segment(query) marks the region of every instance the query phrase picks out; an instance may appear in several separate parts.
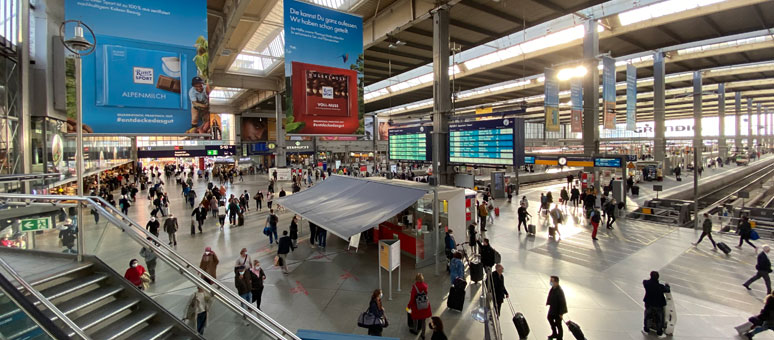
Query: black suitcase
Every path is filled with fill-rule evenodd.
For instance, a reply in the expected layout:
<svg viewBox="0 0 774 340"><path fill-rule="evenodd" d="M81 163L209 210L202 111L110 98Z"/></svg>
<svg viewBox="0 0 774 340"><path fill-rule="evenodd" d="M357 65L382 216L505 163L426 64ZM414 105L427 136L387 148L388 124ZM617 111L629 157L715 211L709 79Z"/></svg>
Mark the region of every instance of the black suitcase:
<svg viewBox="0 0 774 340"><path fill-rule="evenodd" d="M556 235L556 228L552 226L549 226L548 231L550 237L555 237Z"/></svg>
<svg viewBox="0 0 774 340"><path fill-rule="evenodd" d="M409 331L413 334L417 334L419 333L415 330L416 328L416 322L411 316L411 312L410 314L407 310L407 325L409 329Z"/></svg>
<svg viewBox="0 0 774 340"><path fill-rule="evenodd" d="M519 339L527 339L528 335L529 335L530 331L528 324L524 315L520 312L515 312L512 306L510 299L506 299L508 300L508 304L511 310L513 316L512 320L514 324L519 335Z"/></svg>
<svg viewBox="0 0 774 340"><path fill-rule="evenodd" d="M639 195L639 186L633 186L632 185L631 190L632 195L636 195L635 196Z"/></svg>
<svg viewBox="0 0 774 340"><path fill-rule="evenodd" d="M476 256L470 261L469 266L471 281L476 282L481 282L483 279L483 265L478 257Z"/></svg>
<svg viewBox="0 0 774 340"><path fill-rule="evenodd" d="M728 226L725 226L721 228L721 232L725 232L726 233L731 231L731 226L727 225Z"/></svg>
<svg viewBox="0 0 774 340"><path fill-rule="evenodd" d="M238 226L243 226L244 224L244 215L240 213L238 216Z"/></svg>
<svg viewBox="0 0 774 340"><path fill-rule="evenodd" d="M566 324L569 330L577 340L586 340L586 339L579 325L576 323L572 321L567 321Z"/></svg>
<svg viewBox="0 0 774 340"><path fill-rule="evenodd" d="M536 226L534 224L530 224L527 226L528 232L529 234L534 235L536 234Z"/></svg>
<svg viewBox="0 0 774 340"><path fill-rule="evenodd" d="M717 246L723 253L727 255L730 254L731 250L731 249L726 243L722 242L718 242L717 245Z"/></svg>
<svg viewBox="0 0 774 340"><path fill-rule="evenodd" d="M461 312L463 308L466 292L464 288L460 289L460 286L456 285L451 287L450 286L450 291L447 300L447 308Z"/></svg>

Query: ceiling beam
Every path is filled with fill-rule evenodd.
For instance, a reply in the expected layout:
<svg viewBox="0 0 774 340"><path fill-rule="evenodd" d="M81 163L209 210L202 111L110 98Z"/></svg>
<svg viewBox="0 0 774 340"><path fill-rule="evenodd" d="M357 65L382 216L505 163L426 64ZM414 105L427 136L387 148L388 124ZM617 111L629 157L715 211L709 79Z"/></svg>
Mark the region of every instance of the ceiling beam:
<svg viewBox="0 0 774 340"><path fill-rule="evenodd" d="M495 32L478 26L466 23L456 19L450 19L449 22L450 25L470 31L478 33L486 36L495 37L499 37L500 33Z"/></svg>
<svg viewBox="0 0 774 340"><path fill-rule="evenodd" d="M567 9L564 8L548 0L542 0L538 1L533 1L544 7L556 12L562 13L562 15L567 14Z"/></svg>
<svg viewBox="0 0 774 340"><path fill-rule="evenodd" d="M416 65L415 64L399 61L387 59L376 57L369 57L365 59L366 65L370 62L383 63L381 64L389 65L390 63L394 66L409 67L413 67Z"/></svg>
<svg viewBox="0 0 774 340"><path fill-rule="evenodd" d="M702 16L701 19L702 20L710 27L717 37L719 37L723 36L722 31L719 25L713 20L708 16Z"/></svg>
<svg viewBox="0 0 774 340"><path fill-rule="evenodd" d="M274 79L262 77L238 74L221 72L215 72L210 77L211 82L214 86L249 89L257 90L278 91L280 88L279 81Z"/></svg>
<svg viewBox="0 0 774 340"><path fill-rule="evenodd" d="M474 0L463 0L462 5L466 6L487 14L495 16L515 24L521 26L525 19L508 14L501 10L479 3Z"/></svg>
<svg viewBox="0 0 774 340"><path fill-rule="evenodd" d="M383 48L379 47L372 47L368 50L374 52L391 55L412 59L424 61L426 63L432 62L432 59L427 57L409 53L393 50Z"/></svg>
<svg viewBox="0 0 774 340"><path fill-rule="evenodd" d="M433 36L432 32L413 26L406 29L405 31L411 33L423 36L428 38L432 38ZM464 46L471 47L478 46L473 42L472 42L456 37L450 35L450 41L457 43Z"/></svg>
<svg viewBox="0 0 774 340"><path fill-rule="evenodd" d="M657 31L658 30L678 44L684 43L683 42L677 34L668 28L662 25L660 26L656 26Z"/></svg>
<svg viewBox="0 0 774 340"><path fill-rule="evenodd" d="M222 20L220 20L209 40L215 43L210 45L210 58L209 62L214 64L213 61L219 56L220 56L240 21L251 1L252 0L226 0L225 2L223 11L224 15Z"/></svg>

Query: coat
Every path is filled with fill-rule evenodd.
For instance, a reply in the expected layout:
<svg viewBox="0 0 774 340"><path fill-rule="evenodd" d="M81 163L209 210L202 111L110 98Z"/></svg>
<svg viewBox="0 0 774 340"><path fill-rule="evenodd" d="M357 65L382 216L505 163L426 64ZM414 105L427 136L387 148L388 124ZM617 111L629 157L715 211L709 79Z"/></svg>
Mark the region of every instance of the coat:
<svg viewBox="0 0 774 340"><path fill-rule="evenodd" d="M646 307L661 307L666 306L666 300L664 294L666 291L666 287L657 280L649 279L651 280L644 280L643 285L645 289L645 295L643 301Z"/></svg>
<svg viewBox="0 0 774 340"><path fill-rule="evenodd" d="M757 259L756 270L763 272L770 273L772 272L772 268L771 263L768 257L765 252L761 251L758 256Z"/></svg>
<svg viewBox="0 0 774 340"><path fill-rule="evenodd" d="M194 209L191 215L191 216L195 216L195 219L198 221L203 221L206 219L207 215L207 210L203 208L198 208Z"/></svg>
<svg viewBox="0 0 774 340"><path fill-rule="evenodd" d="M711 222L710 218L706 218L703 223L702 225L702 229L704 233L710 233L712 230L712 220Z"/></svg>
<svg viewBox="0 0 774 340"><path fill-rule="evenodd" d="M504 275L499 274L495 271L493 271L491 276L496 300L498 303L502 303L504 300L506 295L508 295L508 292L504 284Z"/></svg>
<svg viewBox="0 0 774 340"><path fill-rule="evenodd" d="M212 297L209 293L205 292L201 292L197 291L192 296L187 305L184 313L185 319L189 320L189 325L194 327L197 320L196 316L200 313L209 311L212 303ZM206 325L206 318L205 320L205 327Z"/></svg>
<svg viewBox="0 0 774 340"><path fill-rule="evenodd" d="M485 245L478 241L479 250L481 257L481 261L484 267L492 268L495 264L495 250L489 245Z"/></svg>
<svg viewBox="0 0 774 340"><path fill-rule="evenodd" d="M417 320L421 320L429 318L432 316L432 309L429 303L429 299L428 300L428 308L422 310L418 310L416 306L416 297L418 292L417 289L422 292L425 292L429 298L429 294L428 285L423 282L415 283L412 287L410 299L409 303L407 307L412 311L411 314L412 319Z"/></svg>
<svg viewBox="0 0 774 340"><path fill-rule="evenodd" d="M289 236L282 236L278 241L278 249L277 253L281 255L288 254L289 252L293 250L292 242Z"/></svg>
<svg viewBox="0 0 774 340"><path fill-rule="evenodd" d="M464 269L464 265L460 259L454 258L451 261L449 268L450 270L450 276L451 284L453 285L456 279L459 278L465 279Z"/></svg>
<svg viewBox="0 0 774 340"><path fill-rule="evenodd" d="M546 304L549 308L548 315L556 316L560 316L567 313L568 311L564 292L560 286L556 286L551 288L548 295Z"/></svg>
<svg viewBox="0 0 774 340"><path fill-rule="evenodd" d="M266 278L265 272L261 269L263 268L258 268L259 274L256 274L253 270L249 270L249 271L251 275L251 284L252 284L251 288L253 292L259 291L263 289L264 287L264 281Z"/></svg>
<svg viewBox="0 0 774 340"><path fill-rule="evenodd" d="M200 264L200 268L214 278L217 278L216 273L216 269L219 262L217 255L214 252L209 255L203 255Z"/></svg>
<svg viewBox="0 0 774 340"><path fill-rule="evenodd" d="M744 221L744 220L739 223L738 231L739 229L739 234L742 238L747 239L749 239L751 235L752 228L750 223L748 222L750 221Z"/></svg>
<svg viewBox="0 0 774 340"><path fill-rule="evenodd" d="M249 269L244 269L244 274L240 276L238 270L235 270L235 286L239 295L250 293L252 290L252 283L251 278L252 274L248 273Z"/></svg>
<svg viewBox="0 0 774 340"><path fill-rule="evenodd" d="M165 232L170 233L174 233L178 231L179 227L177 220L178 219L174 217L172 218L167 218L164 223L164 227L163 228Z"/></svg>

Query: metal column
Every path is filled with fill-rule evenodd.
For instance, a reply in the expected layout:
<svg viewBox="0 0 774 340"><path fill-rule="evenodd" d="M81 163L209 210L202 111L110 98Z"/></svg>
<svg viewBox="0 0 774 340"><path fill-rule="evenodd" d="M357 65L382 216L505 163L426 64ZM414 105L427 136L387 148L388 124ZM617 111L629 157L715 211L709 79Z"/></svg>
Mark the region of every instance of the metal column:
<svg viewBox="0 0 774 340"><path fill-rule="evenodd" d="M21 154L21 158L22 164L21 173L28 174L32 173L32 160L33 154L31 144L32 123L30 107L32 93L30 90L30 81L31 77L30 68L30 45L32 41L30 37L30 0L20 0L21 9L17 14L21 24L18 33L18 37L19 47L18 47L20 75L20 87L19 92L21 96L20 100L21 110L20 115L21 119L21 123L19 127L19 139L21 145L15 146L16 151ZM31 193L30 181L25 181L23 187L24 193ZM18 173L18 169L12 169Z"/></svg>
<svg viewBox="0 0 774 340"><path fill-rule="evenodd" d="M588 156L599 154L599 78L598 61L597 57L599 53L599 39L596 20L589 20L584 24L585 32L583 46L583 63L588 72L582 81L583 95L583 131L582 136L583 140L584 154Z"/></svg>
<svg viewBox="0 0 774 340"><path fill-rule="evenodd" d="M658 52L654 54L653 70L654 75L654 148L653 152L655 160L663 165L665 171L667 166L672 167L672 165L664 163L665 159L666 151L665 124L665 71L664 56L662 52Z"/></svg>
<svg viewBox="0 0 774 340"><path fill-rule="evenodd" d="M694 130L693 147L694 151L693 182L694 212L694 228L699 229L698 185L699 169L702 164L701 160L702 148L703 145L701 132L702 128L701 122L702 114L702 75L701 71L694 71L693 76L693 100L694 122Z"/></svg>
<svg viewBox="0 0 774 340"><path fill-rule="evenodd" d="M748 156L753 150L753 135L752 112L752 98L747 98L747 119L748 125L747 144Z"/></svg>
<svg viewBox="0 0 774 340"><path fill-rule="evenodd" d="M285 135L283 125L282 127L283 121L284 113L282 109L282 95L279 93L275 93L275 103L276 125L276 135L277 137L275 151L276 156L275 163L276 168L283 168L287 167L287 163L285 143Z"/></svg>
<svg viewBox="0 0 774 340"><path fill-rule="evenodd" d="M760 103L756 103L757 105L756 123L755 126L756 142L757 150L760 150L761 146L762 144L763 146L763 137L761 131L762 119L761 115L762 111L761 112L762 104Z"/></svg>
<svg viewBox="0 0 774 340"><path fill-rule="evenodd" d="M741 92L735 92L735 147L737 153L742 150L741 123L742 118L741 109Z"/></svg>
<svg viewBox="0 0 774 340"><path fill-rule="evenodd" d="M433 169L439 185L449 184L447 169L448 142L447 138L448 128L448 116L451 109L451 101L449 77L449 58L450 54L449 43L449 9L443 6L433 11L433 73L434 77L433 88L433 114L432 155Z"/></svg>
<svg viewBox="0 0 774 340"><path fill-rule="evenodd" d="M719 155L724 161L728 155L728 151L725 128L725 83L718 84L718 106L719 126L718 149Z"/></svg>

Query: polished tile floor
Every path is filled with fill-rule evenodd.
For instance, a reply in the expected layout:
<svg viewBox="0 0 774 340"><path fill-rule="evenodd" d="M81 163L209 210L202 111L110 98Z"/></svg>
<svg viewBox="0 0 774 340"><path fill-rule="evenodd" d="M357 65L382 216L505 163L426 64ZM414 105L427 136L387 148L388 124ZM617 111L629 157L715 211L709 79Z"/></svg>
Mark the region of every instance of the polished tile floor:
<svg viewBox="0 0 774 340"><path fill-rule="evenodd" d="M755 254L752 248L734 249L730 257L714 251L707 239L696 248L691 245L699 236L697 231L620 219L613 230L600 228L599 242L591 243L590 227L575 209L567 208L568 222L561 226L562 240L555 241L547 239L546 222L537 212L539 193L551 190L556 198L563 181L526 185L521 191L530 199L530 212L539 230L535 238L516 232L515 208L518 204L497 200L502 212L486 235L502 256L507 286L514 309L524 313L532 330L529 339L545 339L550 332L545 316L549 276L558 275L566 292L569 308L568 318L580 324L589 340L650 339L656 336L642 334L643 294L642 282L651 270L660 270L663 280L672 284L678 316L674 339L732 339L736 337L735 327L761 308L765 292L762 281L754 283L749 293L740 284L754 273ZM254 259L260 259L268 275L261 309L291 330L308 329L364 334L365 330L356 326L357 316L368 307L370 292L379 287L376 246L363 247L355 253L346 251L347 242L329 234L326 252L309 247L307 223L303 223L298 249L288 256L291 273L287 276L271 265L276 249L261 232L266 218L266 208L257 213L252 200L245 227L219 229L214 218L207 218L204 233L191 236L188 232L191 211L179 194L180 187L173 183L166 185L171 199L171 210L180 220L177 251L196 265L205 246L211 246L219 256L218 278L232 288L234 261L244 246ZM430 299L434 314L442 317L450 339L483 339L483 325L472 319L471 313L479 304L480 285L468 285L464 310L460 313L445 309L449 278L442 267L437 276L432 266L420 269L430 285ZM407 331L405 311L415 270L411 259L404 255L400 291L392 291L392 300L388 301L386 271L382 277L387 315L391 322L383 335L407 339L417 338ZM86 248L118 266L137 255L139 248L121 236L116 227L91 236ZM172 277L163 264L158 264L159 278L148 293L175 313L181 313L182 305L190 293L190 285L165 285L165 277ZM266 176L245 176L245 181L227 187L230 193L266 191ZM237 330L239 322L214 322L205 334L242 336ZM147 202L141 193L137 202L130 210L130 216L144 226L148 216ZM504 339L517 339L509 309L505 305L501 320ZM292 214L280 214L280 233L288 227ZM734 237L717 235L715 239L736 245ZM774 339L774 332L760 334L756 339ZM197 182L196 192L204 193L204 182ZM573 339L567 330L564 339ZM94 220L87 218L87 229Z"/></svg>

